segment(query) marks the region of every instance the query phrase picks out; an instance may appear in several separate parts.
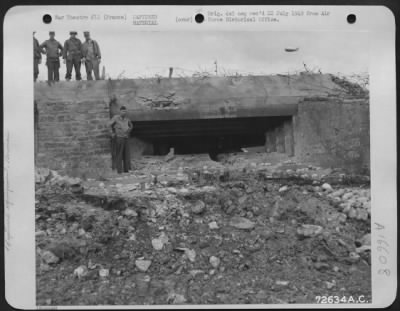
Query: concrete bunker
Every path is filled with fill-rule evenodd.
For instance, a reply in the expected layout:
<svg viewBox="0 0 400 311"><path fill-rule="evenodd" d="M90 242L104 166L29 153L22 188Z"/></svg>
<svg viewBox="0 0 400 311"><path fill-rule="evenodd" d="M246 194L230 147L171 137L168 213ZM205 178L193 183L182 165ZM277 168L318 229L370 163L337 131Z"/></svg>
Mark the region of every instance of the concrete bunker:
<svg viewBox="0 0 400 311"><path fill-rule="evenodd" d="M119 112L119 108L123 105L128 108L128 116L134 125L130 140L132 161L143 155L165 155L174 147L175 154L209 153L213 159L220 153L234 152L246 148L258 146L267 153L276 153L294 157L296 161L331 167L348 167L356 171L369 166L369 93L352 84L345 84L331 74L299 74L290 76L284 75L232 77L182 78L164 78L63 82L52 85L44 83L35 83L35 162L37 166L50 168L74 175L96 175L98 170L111 170L111 143L108 125L110 118Z"/></svg>

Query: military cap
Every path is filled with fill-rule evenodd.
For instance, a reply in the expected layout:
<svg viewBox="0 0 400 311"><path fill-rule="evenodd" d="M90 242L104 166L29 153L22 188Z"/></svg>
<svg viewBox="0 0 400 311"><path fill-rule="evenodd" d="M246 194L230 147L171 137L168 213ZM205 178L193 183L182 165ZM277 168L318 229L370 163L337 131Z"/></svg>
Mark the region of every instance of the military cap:
<svg viewBox="0 0 400 311"><path fill-rule="evenodd" d="M70 31L70 35L74 35L73 34L77 35L77 31Z"/></svg>
<svg viewBox="0 0 400 311"><path fill-rule="evenodd" d="M88 31L84 31L83 34L85 35L86 34L90 34L90 32Z"/></svg>
<svg viewBox="0 0 400 311"><path fill-rule="evenodd" d="M121 110L127 110L125 106L121 106L120 109Z"/></svg>
<svg viewBox="0 0 400 311"><path fill-rule="evenodd" d="M49 35L55 35L55 31L51 31L50 30Z"/></svg>

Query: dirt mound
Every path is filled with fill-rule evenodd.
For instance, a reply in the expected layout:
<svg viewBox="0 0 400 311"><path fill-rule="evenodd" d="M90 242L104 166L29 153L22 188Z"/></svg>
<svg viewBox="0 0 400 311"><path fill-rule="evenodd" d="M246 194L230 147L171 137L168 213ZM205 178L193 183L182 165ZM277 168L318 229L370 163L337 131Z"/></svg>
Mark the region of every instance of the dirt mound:
<svg viewBox="0 0 400 311"><path fill-rule="evenodd" d="M263 170L239 170L221 171L217 162L215 170L202 168L200 176L190 178L197 170L179 170L184 164L177 160L178 170L167 179L134 182L128 177L100 182L95 180L91 186L84 184L84 193L72 193L70 188L48 180L37 184L36 224L38 305L171 304L227 304L270 303L314 303L317 295L362 296L367 300L371 299L371 271L368 245L360 247L370 229L370 217L350 217L347 207L366 210L369 200L368 186L325 185L322 181L300 184L288 178L295 173L284 171L286 178L268 180L270 172Z"/></svg>

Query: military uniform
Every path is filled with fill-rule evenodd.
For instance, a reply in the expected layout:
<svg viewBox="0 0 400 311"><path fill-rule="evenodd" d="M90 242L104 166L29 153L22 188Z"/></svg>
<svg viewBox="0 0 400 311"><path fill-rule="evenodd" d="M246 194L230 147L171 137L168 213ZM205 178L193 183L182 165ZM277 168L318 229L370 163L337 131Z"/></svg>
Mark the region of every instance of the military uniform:
<svg viewBox="0 0 400 311"><path fill-rule="evenodd" d="M114 158L113 165L113 169L116 168L118 173L127 172L131 169L130 158L129 134L132 129L132 123L129 118L116 115L109 121L109 125L111 128L111 133L113 137L112 144L112 157Z"/></svg>
<svg viewBox="0 0 400 311"><path fill-rule="evenodd" d="M46 62L46 64L48 68L48 81L59 81L59 74L60 62L59 57L62 55L63 49L62 45L56 40L54 39L49 39L44 42L40 45L40 49L42 50L44 49L47 57Z"/></svg>
<svg viewBox="0 0 400 311"><path fill-rule="evenodd" d="M76 80L81 80L81 74L80 70L81 66L82 52L81 53L82 44L80 40L76 38L71 38L67 40L66 40L64 44L63 55L63 59L66 60L66 67L67 71L65 76L66 80L70 80L72 75L72 70L74 67L75 71L75 74ZM71 32L71 34L73 33L75 32Z"/></svg>
<svg viewBox="0 0 400 311"><path fill-rule="evenodd" d="M41 54L41 50L39 46L40 46L38 40L35 38L33 38L33 52L34 70L34 81L36 81L38 77L39 73L39 66L38 66L41 61L42 56Z"/></svg>
<svg viewBox="0 0 400 311"><path fill-rule="evenodd" d="M100 49L98 43L94 40L90 39L85 41L82 45L82 56L85 60L85 65L87 76L87 80L93 80L92 73L93 72L96 80L100 80L99 66L101 58L101 54Z"/></svg>

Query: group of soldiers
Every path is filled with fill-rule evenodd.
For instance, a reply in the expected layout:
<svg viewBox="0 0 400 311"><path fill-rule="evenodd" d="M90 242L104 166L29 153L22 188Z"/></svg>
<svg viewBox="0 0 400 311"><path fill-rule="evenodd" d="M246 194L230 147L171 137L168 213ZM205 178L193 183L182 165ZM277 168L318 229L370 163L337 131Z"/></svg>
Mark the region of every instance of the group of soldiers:
<svg viewBox="0 0 400 311"><path fill-rule="evenodd" d="M42 54L46 54L46 64L48 71L48 82L59 81L60 56L62 57L64 65L66 63L66 74L65 78L68 82L72 76L72 70L75 69L75 76L76 80L81 80L81 63L84 63L88 80L93 80L93 75L96 80L100 80L99 66L101 61L101 53L98 43L90 37L90 33L86 31L83 32L85 39L83 43L77 37L77 31L70 31L70 38L66 40L63 47L55 38L55 31L49 31L49 39L40 44L35 37L35 32L33 33L34 53L34 81L37 80L39 73L39 64L41 64Z"/></svg>

